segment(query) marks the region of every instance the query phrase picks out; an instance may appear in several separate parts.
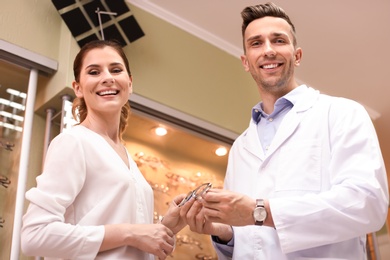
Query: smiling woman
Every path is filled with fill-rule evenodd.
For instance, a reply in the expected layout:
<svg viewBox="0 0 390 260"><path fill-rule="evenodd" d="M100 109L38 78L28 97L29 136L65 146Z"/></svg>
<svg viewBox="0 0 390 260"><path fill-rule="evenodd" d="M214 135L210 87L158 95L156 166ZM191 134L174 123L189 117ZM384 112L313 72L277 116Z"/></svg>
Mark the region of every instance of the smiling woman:
<svg viewBox="0 0 390 260"><path fill-rule="evenodd" d="M203 166L204 162L195 157L188 157L184 144L194 148L193 152L203 153L201 157L212 157L212 148L207 155L200 149L211 137L195 138L181 130L182 124L176 128L165 122L171 131L168 137L173 141L170 147L180 147L180 151L175 152L167 146L159 153L140 145L135 139L128 140L128 131L147 126L147 131L139 130L134 138L152 139L144 133L150 134L150 125L145 125L138 120L134 113L129 117L129 96L131 92L131 77L124 58L103 40L84 47L75 60L75 81L73 85L76 97L73 103L73 114L79 117L79 124L55 137L51 142L47 153L43 171L37 178L37 185L25 193L30 204L23 219L22 240L22 251L28 255L47 256L65 258L77 258L82 254L89 258L121 258L125 256L152 259L154 254L163 260L173 249L174 241L173 236L183 228L186 223L180 218L178 205L192 186L208 178L218 187L222 187L222 176L216 177L213 173L223 174L226 164L217 167L211 164L210 168ZM146 167L154 166L163 161L171 163L162 174L151 178L151 173ZM57 239L51 239L59 233L72 233L71 237L63 236L59 244ZM88 243L88 251L80 247L69 249L75 243L81 246ZM137 236L136 240L127 237L129 231ZM161 192L169 197L154 197L153 190L156 195ZM156 221L160 214L165 217L160 221ZM193 235L195 241L199 242L198 235ZM184 167L182 161L187 159L188 163ZM56 221L41 222L52 218ZM201 242L202 248L206 248L206 243ZM41 229L36 229L36 225L43 225ZM93 241L89 241L86 237L94 237ZM127 120L132 127L127 128ZM81 225L90 227L80 229ZM76 219L69 216L81 216ZM180 141L180 136L187 137ZM165 158L158 161L154 158ZM165 111L160 107L159 112ZM218 146L211 142L211 146Z"/></svg>
<svg viewBox="0 0 390 260"><path fill-rule="evenodd" d="M129 155L122 139L126 127L130 109L128 100L133 85L127 58L118 42L94 41L83 46L74 61L74 77L73 87L76 97L73 104L73 115L80 120L78 124L66 132L60 134L51 141L46 157L43 172L37 179L37 186L26 192L26 198L31 202L24 216L21 241L23 252L28 255L70 259L82 258L93 259L121 259L125 258L152 259L156 256L160 259L165 259L174 249L174 235L185 226L185 222L180 216L180 208L176 205L184 198L185 194L175 197L161 222L153 224L153 191L139 170L136 163ZM58 238L59 233L72 234Z"/></svg>

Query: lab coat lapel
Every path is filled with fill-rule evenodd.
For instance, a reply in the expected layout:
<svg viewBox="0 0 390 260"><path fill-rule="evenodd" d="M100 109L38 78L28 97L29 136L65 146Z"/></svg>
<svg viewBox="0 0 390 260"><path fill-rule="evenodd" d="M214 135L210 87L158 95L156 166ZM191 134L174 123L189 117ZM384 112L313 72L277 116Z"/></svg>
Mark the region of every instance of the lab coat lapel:
<svg viewBox="0 0 390 260"><path fill-rule="evenodd" d="M251 120L250 124L246 131L243 135L243 146L246 150L254 155L263 161L264 161L265 157L258 135L257 129L257 125L255 124L253 120Z"/></svg>
<svg viewBox="0 0 390 260"><path fill-rule="evenodd" d="M268 157L272 155L294 132L300 123L307 110L311 108L319 97L319 91L315 90L311 88L308 88L306 93L300 98L294 106L289 113L287 113L280 125L270 146L267 156Z"/></svg>
<svg viewBox="0 0 390 260"><path fill-rule="evenodd" d="M292 135L292 134L298 126L301 120L303 113L297 113L297 111L293 109L288 113L287 113L280 125L277 131L273 140L272 141L267 155L270 156L283 144L288 137Z"/></svg>

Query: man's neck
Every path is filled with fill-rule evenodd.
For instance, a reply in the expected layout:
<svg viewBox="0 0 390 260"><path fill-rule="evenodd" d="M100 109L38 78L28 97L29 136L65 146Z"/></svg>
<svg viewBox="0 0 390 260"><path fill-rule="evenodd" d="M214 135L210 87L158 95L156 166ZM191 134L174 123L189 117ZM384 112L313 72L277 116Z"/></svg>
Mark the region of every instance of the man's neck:
<svg viewBox="0 0 390 260"><path fill-rule="evenodd" d="M263 107L262 108L265 113L270 114L273 112L276 101L281 97L282 97L297 87L299 86L296 82L293 86L277 92L273 92L267 91L263 88L262 87L258 87L259 93L263 103L262 102Z"/></svg>

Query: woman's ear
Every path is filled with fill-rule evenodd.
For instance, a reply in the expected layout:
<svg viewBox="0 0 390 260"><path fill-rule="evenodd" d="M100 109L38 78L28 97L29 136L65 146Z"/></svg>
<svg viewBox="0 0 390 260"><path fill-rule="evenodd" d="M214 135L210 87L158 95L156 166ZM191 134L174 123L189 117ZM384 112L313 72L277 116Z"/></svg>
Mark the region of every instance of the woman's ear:
<svg viewBox="0 0 390 260"><path fill-rule="evenodd" d="M133 80L132 76L129 76L129 94L130 96L133 92L133 88L132 84Z"/></svg>
<svg viewBox="0 0 390 260"><path fill-rule="evenodd" d="M76 96L76 97L80 98L83 97L83 94L80 86L79 83L78 83L75 81L72 82L72 87Z"/></svg>
<svg viewBox="0 0 390 260"><path fill-rule="evenodd" d="M129 93L132 94L133 94L133 76L130 76L129 89Z"/></svg>

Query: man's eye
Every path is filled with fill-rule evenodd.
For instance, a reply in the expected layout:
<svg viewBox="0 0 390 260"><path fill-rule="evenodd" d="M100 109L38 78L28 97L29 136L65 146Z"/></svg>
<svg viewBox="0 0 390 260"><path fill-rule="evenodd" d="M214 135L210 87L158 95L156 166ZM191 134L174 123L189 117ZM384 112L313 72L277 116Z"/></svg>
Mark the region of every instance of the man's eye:
<svg viewBox="0 0 390 260"><path fill-rule="evenodd" d="M251 46L257 46L261 44L261 42L257 41L255 41L251 43Z"/></svg>
<svg viewBox="0 0 390 260"><path fill-rule="evenodd" d="M274 42L279 43L283 43L287 42L283 39L276 39L276 41Z"/></svg>

